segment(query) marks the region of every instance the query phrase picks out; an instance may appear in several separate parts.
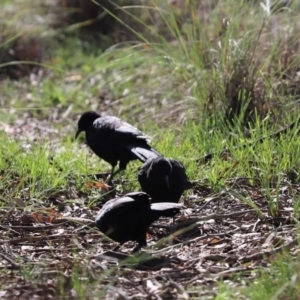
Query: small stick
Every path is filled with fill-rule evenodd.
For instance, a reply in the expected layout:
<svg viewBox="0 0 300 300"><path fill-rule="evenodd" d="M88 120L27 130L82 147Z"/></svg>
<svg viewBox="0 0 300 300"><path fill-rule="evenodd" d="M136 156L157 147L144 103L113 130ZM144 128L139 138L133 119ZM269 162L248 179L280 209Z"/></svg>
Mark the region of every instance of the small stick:
<svg viewBox="0 0 300 300"><path fill-rule="evenodd" d="M1 253L2 258L9 262L11 264L12 268L17 270L21 269L21 266L18 264L13 260L9 257L7 256L3 253Z"/></svg>

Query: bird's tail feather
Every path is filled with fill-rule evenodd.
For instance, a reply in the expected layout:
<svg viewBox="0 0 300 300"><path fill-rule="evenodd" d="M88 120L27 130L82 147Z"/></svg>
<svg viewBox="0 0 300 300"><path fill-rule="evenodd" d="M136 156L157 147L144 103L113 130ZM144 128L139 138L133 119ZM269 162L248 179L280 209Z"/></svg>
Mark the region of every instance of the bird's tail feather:
<svg viewBox="0 0 300 300"><path fill-rule="evenodd" d="M171 217L172 217L176 214L179 213L180 209L184 206L182 204L174 203L163 202L161 203L155 203L151 204L151 209L153 212L157 212L160 216Z"/></svg>
<svg viewBox="0 0 300 300"><path fill-rule="evenodd" d="M155 157L163 156L154 149L153 148L147 149L140 147L133 147L132 149L131 147L131 152L142 162L144 162L151 158L152 159L157 158Z"/></svg>

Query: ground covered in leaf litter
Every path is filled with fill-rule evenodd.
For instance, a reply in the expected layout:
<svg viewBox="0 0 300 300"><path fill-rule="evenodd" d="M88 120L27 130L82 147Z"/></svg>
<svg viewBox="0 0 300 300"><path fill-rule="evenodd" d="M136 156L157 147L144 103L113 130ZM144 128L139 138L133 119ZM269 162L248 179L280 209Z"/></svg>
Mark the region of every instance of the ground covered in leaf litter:
<svg viewBox="0 0 300 300"><path fill-rule="evenodd" d="M11 198L7 206L1 209L1 241L0 279L2 283L1 299L57 299L58 297L95 299L170 299L213 298L217 293L217 283L220 278L231 284L244 279L253 279L258 275L259 267L268 267L274 254L285 250L294 255L298 252L296 228L298 221L293 215L294 200L300 191L300 184L291 184L287 177L283 179L279 192L270 188L271 193L278 202L277 213L271 212L264 191L251 184L248 178L233 178L222 191L217 194L203 181L181 198L185 207L174 221L163 217L151 227L148 233L148 248L143 250L136 259L132 258L131 252L135 245L130 242L124 245L118 254L112 251L116 244L101 234L94 226L94 218L102 203L87 207L89 195L75 189L74 180L70 180L68 190L49 199L41 208L40 202L26 208L22 198ZM92 193L101 193L104 186L98 181L88 178L86 182ZM40 125L34 127L30 121L31 126L19 126L34 136ZM115 186L127 193L126 182L116 179ZM75 281L80 281L87 289L80 295L80 289L76 289ZM14 130L6 132L14 136L23 135L22 131ZM254 204L250 206L239 195L251 198ZM11 190L18 185L20 178L16 177L12 182ZM25 185L22 194L26 196L28 187ZM49 131L46 135L54 134ZM107 199L114 197L110 194Z"/></svg>

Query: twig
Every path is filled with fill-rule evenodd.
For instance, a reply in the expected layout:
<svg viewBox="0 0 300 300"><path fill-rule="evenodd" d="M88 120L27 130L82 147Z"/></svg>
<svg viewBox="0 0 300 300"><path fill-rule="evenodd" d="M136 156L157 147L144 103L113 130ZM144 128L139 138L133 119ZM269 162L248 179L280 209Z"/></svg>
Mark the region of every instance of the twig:
<svg viewBox="0 0 300 300"><path fill-rule="evenodd" d="M234 218L247 213L257 213L257 211L253 209L249 210L241 211L239 211L228 214L211 214L203 217L197 218L190 220L188 220L185 222L180 223L175 225L171 230L171 232L172 232L176 231L182 227L184 227L198 223L198 222L210 220L212 219L217 220L229 218Z"/></svg>
<svg viewBox="0 0 300 300"><path fill-rule="evenodd" d="M217 254L213 255L208 255L200 257L201 259L214 261L217 262L224 261L228 262L232 262L236 261L236 258L228 256Z"/></svg>
<svg viewBox="0 0 300 300"><path fill-rule="evenodd" d="M232 268L228 270L223 271L212 276L218 280L222 279L226 279L230 277L232 275L237 275L237 273L246 272L252 271L258 269L258 267L249 267L245 268Z"/></svg>
<svg viewBox="0 0 300 300"><path fill-rule="evenodd" d="M72 237L74 235L70 234L67 234L63 235L57 235L41 236L37 237L33 236L25 237L17 239L4 240L0 240L0 244L6 244L4 243L13 244L18 244L24 242L34 242L43 240L44 241L56 239L60 239L68 237Z"/></svg>
<svg viewBox="0 0 300 300"><path fill-rule="evenodd" d="M209 200L203 205L198 209L197 210L197 211L201 211L209 204L213 201L218 199L221 197L215 197Z"/></svg>
<svg viewBox="0 0 300 300"><path fill-rule="evenodd" d="M274 249L274 250L256 253L252 255L246 256L241 259L234 257L218 255L209 255L201 257L201 259L211 260L215 261L236 262L238 262L242 264L245 263L255 260L259 260L265 258L263 257L268 257L284 250L287 250L299 244L297 238L287 244L280 247Z"/></svg>
<svg viewBox="0 0 300 300"><path fill-rule="evenodd" d="M91 226L95 226L95 221L90 219L85 218L69 217L64 217L62 218L54 219L52 223L55 224L60 224L66 222L74 222L72 223L87 225L93 227Z"/></svg>
<svg viewBox="0 0 300 300"><path fill-rule="evenodd" d="M56 227L61 224L56 224L54 225L35 226L19 226L11 225L13 226L0 225L0 228L5 230L14 229L21 229L31 231L38 231L52 229Z"/></svg>
<svg viewBox="0 0 300 300"><path fill-rule="evenodd" d="M227 236L236 232L240 228L237 228L233 230L225 233L221 233L202 235L204 236L199 237L189 240L183 242L175 245L169 246L159 250L151 252L151 254L159 254L164 253L170 250L173 250L179 247L181 247L185 245L189 245L189 244L203 240L208 238L221 237Z"/></svg>
<svg viewBox="0 0 300 300"><path fill-rule="evenodd" d="M268 257L284 250L288 250L293 247L298 245L298 239L296 238L287 244L280 247L274 249L274 250L256 253L252 255L246 256L241 259L237 259L236 257L225 256L219 255L209 255L201 257L201 259L211 260L215 261L236 262L238 262L242 264L245 263L255 260L259 260L265 258L263 257Z"/></svg>
<svg viewBox="0 0 300 300"><path fill-rule="evenodd" d="M258 219L255 223L253 227L252 232L254 232L256 228L256 227L261 221L262 220L258 218Z"/></svg>
<svg viewBox="0 0 300 300"><path fill-rule="evenodd" d="M268 257L282 251L287 250L288 250L293 247L298 245L298 238L294 239L290 242L287 244L274 249L274 250L262 252L256 253L252 255L248 256L245 257L237 261L241 262L239 263L244 263L249 262L253 260L256 260L263 259L264 257Z"/></svg>
<svg viewBox="0 0 300 300"><path fill-rule="evenodd" d="M12 267L12 269L18 270L21 269L21 266L18 264L13 260L9 257L4 254L5 253L0 253L3 259L4 259L10 263Z"/></svg>

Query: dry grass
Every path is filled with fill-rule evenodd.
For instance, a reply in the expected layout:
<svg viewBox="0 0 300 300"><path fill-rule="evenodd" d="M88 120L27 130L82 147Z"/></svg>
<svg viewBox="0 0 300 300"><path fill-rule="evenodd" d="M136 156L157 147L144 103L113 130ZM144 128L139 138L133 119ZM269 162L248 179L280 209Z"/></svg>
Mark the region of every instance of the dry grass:
<svg viewBox="0 0 300 300"><path fill-rule="evenodd" d="M169 120L203 119L200 110L209 116L216 116L215 111L221 112L225 121L231 123L239 120L240 125L247 126L258 116L264 117L270 113L276 121L288 101L291 106L299 94L298 58L299 42L297 34L300 25L296 18L299 8L297 3L290 1L283 6L274 5L270 8L272 15L254 2L246 2L242 5L243 11L240 16L234 16L232 10L226 3L203 1L198 4L187 1L173 1L160 4L154 1L144 1L144 8L138 5L131 9L130 3L112 3L108 1L106 7L102 2L98 5L90 1L49 1L46 6L37 6L34 11L42 22L37 22L27 17L33 13L22 1L15 1L25 7L24 12L8 25L4 24L5 28L2 32L1 62L5 64L1 69L2 77L8 76L17 79L37 72L41 67L33 63L48 62L50 57L62 41L61 35L81 28L85 31L79 37L90 42L95 40L95 32L97 43L108 45L117 42L135 39L145 43L141 50L153 52L154 56L165 56L165 61L158 60L158 64L164 64L163 68L156 68L161 86L153 81L157 93L164 97L164 108L157 102L155 111L158 120L167 111L171 112ZM1 15L9 17L11 11L5 9ZM245 18L246 13L253 14L253 18ZM51 28L54 24L57 29L55 35ZM50 42L44 36L54 36ZM168 95L164 95L165 91L174 91ZM111 41L106 40L103 36L108 36ZM148 102L147 90L144 96ZM111 14L117 12L115 19ZM168 78L170 71L173 79ZM198 109L192 109L196 105Z"/></svg>

